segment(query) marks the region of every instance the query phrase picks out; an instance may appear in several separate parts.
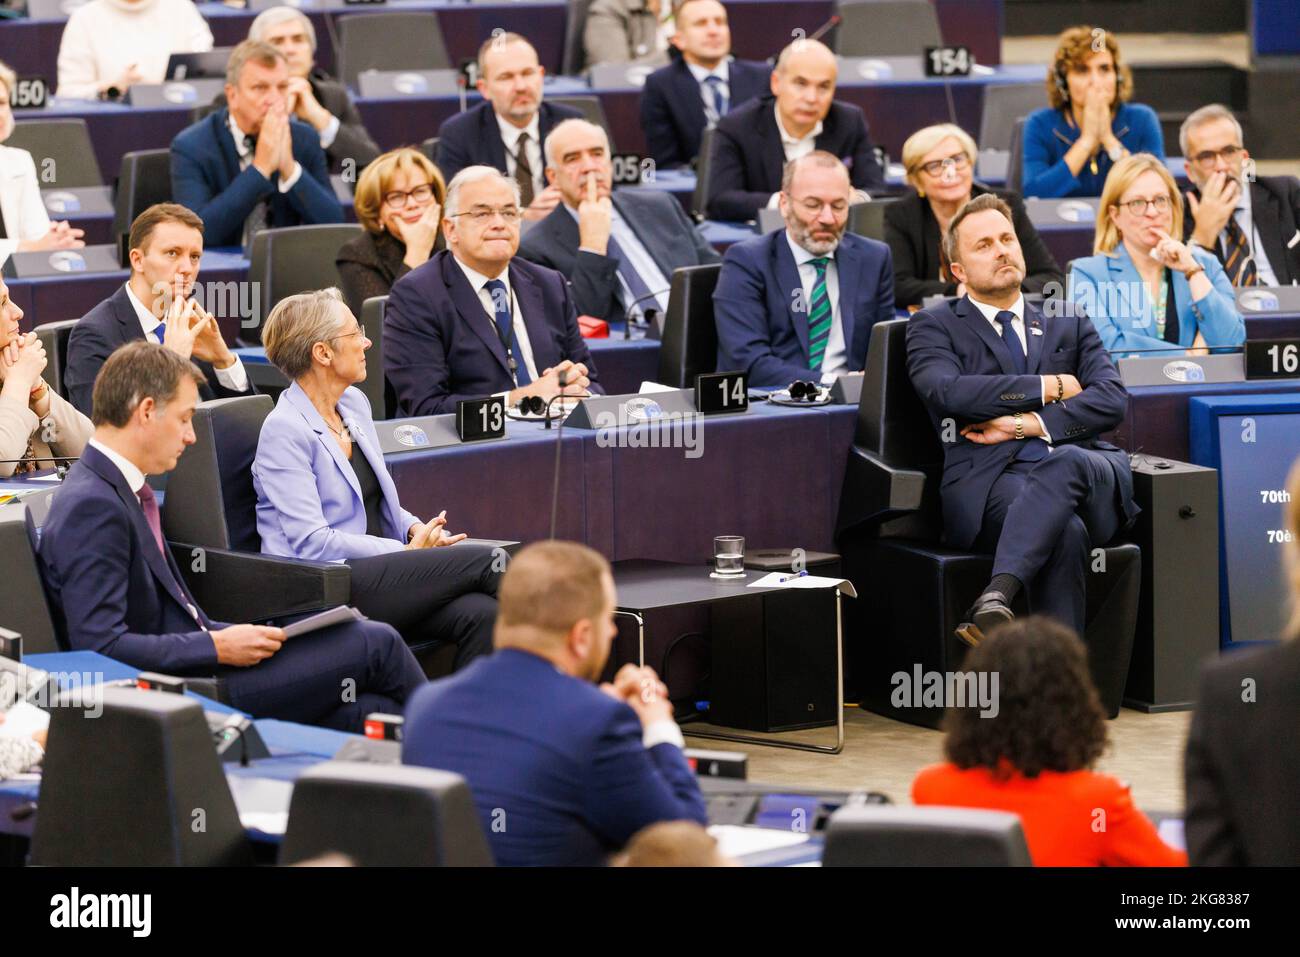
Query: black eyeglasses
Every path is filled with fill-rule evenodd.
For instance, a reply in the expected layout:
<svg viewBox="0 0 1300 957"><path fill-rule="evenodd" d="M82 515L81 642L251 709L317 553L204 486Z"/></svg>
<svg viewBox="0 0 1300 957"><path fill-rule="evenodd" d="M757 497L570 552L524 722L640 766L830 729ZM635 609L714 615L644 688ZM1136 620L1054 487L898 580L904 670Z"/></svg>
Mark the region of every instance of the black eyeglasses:
<svg viewBox="0 0 1300 957"><path fill-rule="evenodd" d="M1226 163L1230 164L1244 151L1243 147L1236 145L1229 145L1217 151L1208 150L1200 152L1189 159L1202 169L1209 170L1213 168L1216 158L1220 158Z"/></svg>
<svg viewBox="0 0 1300 957"><path fill-rule="evenodd" d="M1172 204L1167 194L1148 199L1141 198L1117 204L1128 209L1132 215L1141 217L1146 213L1149 206L1153 208L1158 213L1162 213L1168 210Z"/></svg>
<svg viewBox="0 0 1300 957"><path fill-rule="evenodd" d="M401 209L407 204L408 198L420 203L427 202L433 198L434 190L432 184L425 184L408 191L391 191L383 195L383 202L394 209Z"/></svg>

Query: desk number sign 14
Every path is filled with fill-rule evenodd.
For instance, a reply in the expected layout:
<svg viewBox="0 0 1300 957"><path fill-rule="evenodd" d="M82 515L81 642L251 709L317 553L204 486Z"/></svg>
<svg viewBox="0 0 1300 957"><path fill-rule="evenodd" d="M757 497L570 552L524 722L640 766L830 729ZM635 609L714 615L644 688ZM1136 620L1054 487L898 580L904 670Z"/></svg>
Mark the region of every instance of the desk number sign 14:
<svg viewBox="0 0 1300 957"><path fill-rule="evenodd" d="M747 377L744 372L720 372L696 376L695 393L696 411L702 415L743 412L748 409Z"/></svg>

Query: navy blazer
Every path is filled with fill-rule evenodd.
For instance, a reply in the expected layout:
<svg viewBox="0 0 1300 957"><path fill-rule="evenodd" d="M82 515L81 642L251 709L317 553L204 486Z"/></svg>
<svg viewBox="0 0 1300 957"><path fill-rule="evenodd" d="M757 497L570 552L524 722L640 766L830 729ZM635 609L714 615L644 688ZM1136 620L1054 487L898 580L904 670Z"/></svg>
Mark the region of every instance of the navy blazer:
<svg viewBox="0 0 1300 957"><path fill-rule="evenodd" d="M294 119L290 124L293 154L304 170L295 185L286 193L280 193L278 171L268 180L251 163L242 172L233 137L229 129L229 110L223 107L181 131L171 142L171 175L173 200L195 212L205 222L205 243L210 246L240 246L245 222L259 201L270 198L267 228L343 222L343 212L330 183L327 160L315 129Z"/></svg>
<svg viewBox="0 0 1300 957"><path fill-rule="evenodd" d="M569 279L577 313L620 323L627 319L616 258L579 250L580 236L577 220L562 203L525 234L521 241L519 254L530 261L559 271ZM612 205L641 242L669 283L676 268L715 263L721 258L715 249L696 229L676 198L667 192L642 189L619 189L612 194Z"/></svg>
<svg viewBox="0 0 1300 957"><path fill-rule="evenodd" d="M809 367L808 313L803 304L802 283L784 228L730 247L726 252L713 299L718 339L718 370L747 370L752 387L784 387L794 381L815 378ZM839 318L843 326L849 372L863 370L873 324L894 318L893 266L890 250L884 243L845 232L835 253L839 290Z"/></svg>
<svg viewBox="0 0 1300 957"><path fill-rule="evenodd" d="M1037 412L1056 446L1070 443L1106 456L1115 471L1120 506L1127 521L1137 515L1128 453L1095 437L1119 425L1127 408L1127 392L1090 319L1081 310L1057 300L1050 317L1026 302L1028 374L1015 374L1011 353L994 327L966 297L914 313L907 330L908 371L913 385L929 413L945 450L941 490L946 542L960 549L970 548L980 532L989 491L1021 446L1017 441L982 446L959 436L961 426L1019 412ZM1041 376L1054 373L1075 375L1084 391L1064 402L1043 404Z"/></svg>
<svg viewBox="0 0 1300 957"><path fill-rule="evenodd" d="M677 56L672 63L657 70L646 78L641 98L641 119L649 153L659 167L664 168L689 165L696 159L707 122L700 85L682 57ZM769 92L771 67L765 63L733 59L728 63L729 111Z"/></svg>
<svg viewBox="0 0 1300 957"><path fill-rule="evenodd" d="M775 99L768 95L733 109L717 124L712 140L709 173L710 181L707 213L710 219L728 221L751 221L780 188L786 159L774 112ZM833 101L815 143L817 149L829 152L840 158L848 168L853 187L868 191L885 189L884 175L875 155L864 114L856 105Z"/></svg>
<svg viewBox="0 0 1300 957"><path fill-rule="evenodd" d="M159 552L140 504L117 465L91 445L87 447L53 500L40 543L39 555L43 578L57 632L72 650L94 651L138 668L177 675L212 674L218 667L216 647L207 630L228 627L208 619L186 589L178 566L171 554Z"/></svg>
<svg viewBox="0 0 1300 957"><path fill-rule="evenodd" d="M475 661L459 673L422 687L407 703L402 762L461 774L467 781L498 866L599 866L642 828L661 821L685 819L707 824L706 808L698 784L680 749L668 742L645 749L640 722L630 707L599 690L594 684L565 674L545 659L522 650L507 648Z"/></svg>
<svg viewBox="0 0 1300 957"><path fill-rule="evenodd" d="M383 318L385 376L394 388L400 416L454 413L460 400L487 396L516 388L507 365L507 355L494 324L453 255L445 249L394 283ZM563 275L516 257L509 265L509 279L523 315L538 374L566 359L586 365L592 392L602 392L595 367L577 324L577 313Z"/></svg>
<svg viewBox="0 0 1300 957"><path fill-rule="evenodd" d="M484 101L478 105L445 120L438 130L437 165L447 182L465 167L476 165L491 166L504 173L508 173L505 147L491 101ZM543 156L545 140L554 126L567 119L583 118L584 114L577 108L543 101L539 109L539 131Z"/></svg>
<svg viewBox="0 0 1300 957"><path fill-rule="evenodd" d="M70 333L67 358L63 379L72 404L88 417L92 414L93 385L100 369L111 354L123 344L146 338L138 316L123 284L107 299L100 303L78 321ZM203 371L208 384L200 389L200 400L256 394L257 390L250 380L247 392L236 392L221 385L212 364L195 359L195 364Z"/></svg>

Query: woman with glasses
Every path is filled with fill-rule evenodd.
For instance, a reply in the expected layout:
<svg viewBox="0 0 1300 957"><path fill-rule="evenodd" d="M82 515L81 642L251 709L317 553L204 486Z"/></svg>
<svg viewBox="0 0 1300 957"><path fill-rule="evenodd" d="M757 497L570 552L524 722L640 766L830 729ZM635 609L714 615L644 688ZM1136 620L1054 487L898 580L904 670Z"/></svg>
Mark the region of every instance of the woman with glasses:
<svg viewBox="0 0 1300 957"><path fill-rule="evenodd" d="M1189 354L1204 355L1211 348L1240 346L1245 340L1244 320L1236 308L1232 285L1214 255L1176 239L1183 235L1183 209L1176 183L1160 159L1149 154L1136 154L1117 162L1107 179L1099 204L1093 256L1072 261L1068 278L1068 296L1090 316L1106 348L1115 354L1189 349Z"/></svg>
<svg viewBox="0 0 1300 957"><path fill-rule="evenodd" d="M1164 157L1163 137L1157 115L1149 106L1129 102L1134 89L1131 71L1122 61L1115 35L1101 28L1077 25L1062 32L1046 78L1049 106L1029 114L1024 129L1021 191L1028 197L1090 197L1099 195L1113 165L1126 156L1142 152Z"/></svg>
<svg viewBox="0 0 1300 957"><path fill-rule="evenodd" d="M498 583L507 563L503 552L480 543L464 543L465 534L447 534L445 510L426 523L402 507L383 458L367 398L353 386L365 378L368 339L336 288L291 296L277 304L265 322L262 335L267 357L291 381L263 425L252 469L259 534L264 554L318 561L344 562L352 569L349 603L371 618L390 624L402 634L428 673L431 653L451 642L456 646L455 669L491 651Z"/></svg>
<svg viewBox="0 0 1300 957"><path fill-rule="evenodd" d="M336 263L346 303L355 315L360 315L363 302L368 298L387 295L397 279L426 262L434 252L443 247L440 224L446 189L443 177L435 165L420 151L406 147L384 153L366 167L359 178L354 200L357 219L365 229L365 233L344 245L337 254Z"/></svg>
<svg viewBox="0 0 1300 957"><path fill-rule="evenodd" d="M1017 193L1007 191L994 191L973 182L973 166L977 154L975 142L964 130L954 124L940 124L921 129L910 136L903 146L902 158L912 192L885 207L885 239L893 255L897 308L919 307L926 296L963 296L966 288L951 277L941 256L942 238L958 209L975 196L996 192L1013 210L1014 226L1025 257L1026 273L1022 288L1025 292L1042 292L1050 282L1063 289L1064 275L1031 222Z"/></svg>

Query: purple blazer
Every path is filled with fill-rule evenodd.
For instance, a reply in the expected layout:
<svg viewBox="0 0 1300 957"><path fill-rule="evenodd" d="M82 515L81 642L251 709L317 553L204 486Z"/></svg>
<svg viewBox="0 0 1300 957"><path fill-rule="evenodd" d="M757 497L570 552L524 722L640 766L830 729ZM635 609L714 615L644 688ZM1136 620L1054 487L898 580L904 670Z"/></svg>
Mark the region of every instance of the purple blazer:
<svg viewBox="0 0 1300 957"><path fill-rule="evenodd" d="M276 406L263 425L252 470L257 500L257 524L264 554L322 561L338 561L395 552L404 549L407 529L419 519L401 508L394 483L386 468L372 418L369 402L359 390L349 387L339 400L338 411L353 437L354 455L364 454L378 480L383 497L384 535L379 537L366 534L367 521L361 490L352 465L342 452L329 428L299 385L295 382L280 395Z"/></svg>

